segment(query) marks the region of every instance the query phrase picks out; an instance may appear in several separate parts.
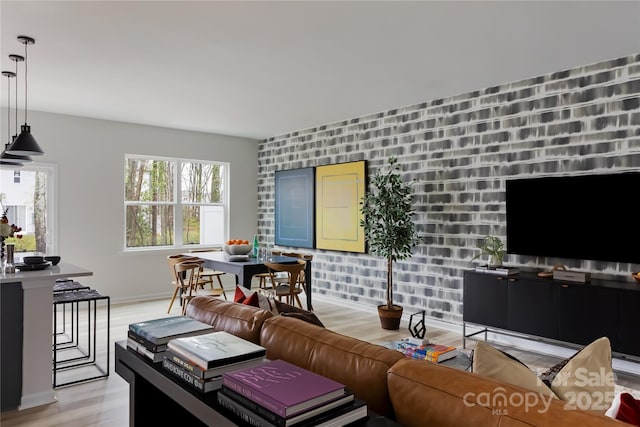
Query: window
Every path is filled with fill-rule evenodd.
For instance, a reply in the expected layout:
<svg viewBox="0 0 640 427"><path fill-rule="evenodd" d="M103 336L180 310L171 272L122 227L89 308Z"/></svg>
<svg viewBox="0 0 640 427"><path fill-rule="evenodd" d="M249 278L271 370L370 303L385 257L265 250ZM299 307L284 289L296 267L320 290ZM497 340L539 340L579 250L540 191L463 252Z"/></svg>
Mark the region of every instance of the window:
<svg viewBox="0 0 640 427"><path fill-rule="evenodd" d="M165 159L128 155L125 158L125 249L152 247L175 247L194 245L222 245L227 234L228 178L228 163L178 159Z"/></svg>
<svg viewBox="0 0 640 427"><path fill-rule="evenodd" d="M6 210L9 222L22 228L22 239L9 238L4 242L14 244L16 252L40 252L44 254L57 254L57 231L54 226L55 182L57 171L54 165L32 163L24 166L19 170L0 168L0 202L2 211Z"/></svg>

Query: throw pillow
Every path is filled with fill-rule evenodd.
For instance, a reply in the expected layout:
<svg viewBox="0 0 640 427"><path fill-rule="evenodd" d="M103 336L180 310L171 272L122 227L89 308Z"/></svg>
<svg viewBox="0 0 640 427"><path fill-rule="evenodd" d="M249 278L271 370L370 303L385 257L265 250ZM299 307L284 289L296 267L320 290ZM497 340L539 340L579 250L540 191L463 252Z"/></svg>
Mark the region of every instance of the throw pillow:
<svg viewBox="0 0 640 427"><path fill-rule="evenodd" d="M640 400L635 399L630 393L623 392L616 395L612 405L605 414L606 415L612 418L632 424L636 426L640 426Z"/></svg>
<svg viewBox="0 0 640 427"><path fill-rule="evenodd" d="M236 289L234 295L234 302L236 302L261 308L261 309L272 312L274 315L278 315L279 313L273 299L255 291L245 288L244 286L236 285Z"/></svg>
<svg viewBox="0 0 640 427"><path fill-rule="evenodd" d="M525 364L508 354L492 347L487 343L479 341L474 351L473 358L473 372L478 374L540 392L546 395L550 393L566 402L566 409L579 409L596 411L602 413L611 406L615 392L615 383L611 363L611 352L609 339L603 336L588 345L568 359L563 361L541 374L539 379Z"/></svg>
<svg viewBox="0 0 640 427"><path fill-rule="evenodd" d="M550 387L560 399L567 402L567 408L576 408L597 411L602 413L610 407L615 396L615 380L612 368L610 340L606 337L601 337L588 345L568 359L564 361L542 374L541 377L550 383Z"/></svg>
<svg viewBox="0 0 640 427"><path fill-rule="evenodd" d="M321 327L324 327L323 323L320 320L313 312L305 310L299 308L279 301L274 299L274 303L275 303L279 313L283 316L296 318Z"/></svg>
<svg viewBox="0 0 640 427"><path fill-rule="evenodd" d="M553 391L547 386L523 363L514 357L493 347L482 341L478 341L473 354L473 372L479 375L483 376L538 392L546 396L552 397L556 397Z"/></svg>

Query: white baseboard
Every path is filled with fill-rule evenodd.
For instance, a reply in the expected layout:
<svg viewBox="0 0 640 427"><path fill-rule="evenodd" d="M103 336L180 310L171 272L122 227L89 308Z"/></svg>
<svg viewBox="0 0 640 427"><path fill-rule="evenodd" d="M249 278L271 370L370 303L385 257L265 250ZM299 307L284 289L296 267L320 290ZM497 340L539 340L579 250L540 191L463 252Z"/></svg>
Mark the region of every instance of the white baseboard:
<svg viewBox="0 0 640 427"><path fill-rule="evenodd" d="M18 410L23 410L35 407L49 404L57 402L57 398L54 390L45 391L24 395L21 398L21 402L19 406L18 405Z"/></svg>

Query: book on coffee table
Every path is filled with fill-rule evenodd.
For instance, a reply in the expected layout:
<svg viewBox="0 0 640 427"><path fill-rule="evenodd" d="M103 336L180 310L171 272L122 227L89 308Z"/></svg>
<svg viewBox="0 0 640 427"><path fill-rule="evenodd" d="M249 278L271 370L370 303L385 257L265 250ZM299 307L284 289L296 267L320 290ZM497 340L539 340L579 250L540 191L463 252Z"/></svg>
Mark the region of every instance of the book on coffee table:
<svg viewBox="0 0 640 427"><path fill-rule="evenodd" d="M406 356L416 359L425 360L438 363L456 357L457 353L457 348L453 346L448 346L440 344L431 343L419 345L406 341L401 341L396 344L396 349L401 352Z"/></svg>

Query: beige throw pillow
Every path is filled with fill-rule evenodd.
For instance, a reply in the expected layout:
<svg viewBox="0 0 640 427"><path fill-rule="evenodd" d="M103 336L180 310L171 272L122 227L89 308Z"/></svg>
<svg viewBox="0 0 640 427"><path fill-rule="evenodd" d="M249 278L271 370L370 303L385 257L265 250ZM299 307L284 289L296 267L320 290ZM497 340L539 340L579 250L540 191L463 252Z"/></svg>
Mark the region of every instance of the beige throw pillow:
<svg viewBox="0 0 640 427"><path fill-rule="evenodd" d="M606 337L602 337L589 344L569 359L551 382L551 388L560 399L567 402L567 409L575 408L596 411L604 413L611 405L615 396L615 378L612 368L610 340Z"/></svg>
<svg viewBox="0 0 640 427"><path fill-rule="evenodd" d="M540 375L541 379L524 364L515 358L481 341L477 343L473 356L473 372L477 374L539 392L547 396L551 393L565 402L565 409L577 409L588 410L604 413L611 405L615 396L615 377L612 369L610 341L607 337L602 337L589 344L570 358L561 362Z"/></svg>
<svg viewBox="0 0 640 427"><path fill-rule="evenodd" d="M546 396L556 397L555 393L526 366L522 362L480 340L477 344L473 353L473 372L476 374L521 387L538 392Z"/></svg>

